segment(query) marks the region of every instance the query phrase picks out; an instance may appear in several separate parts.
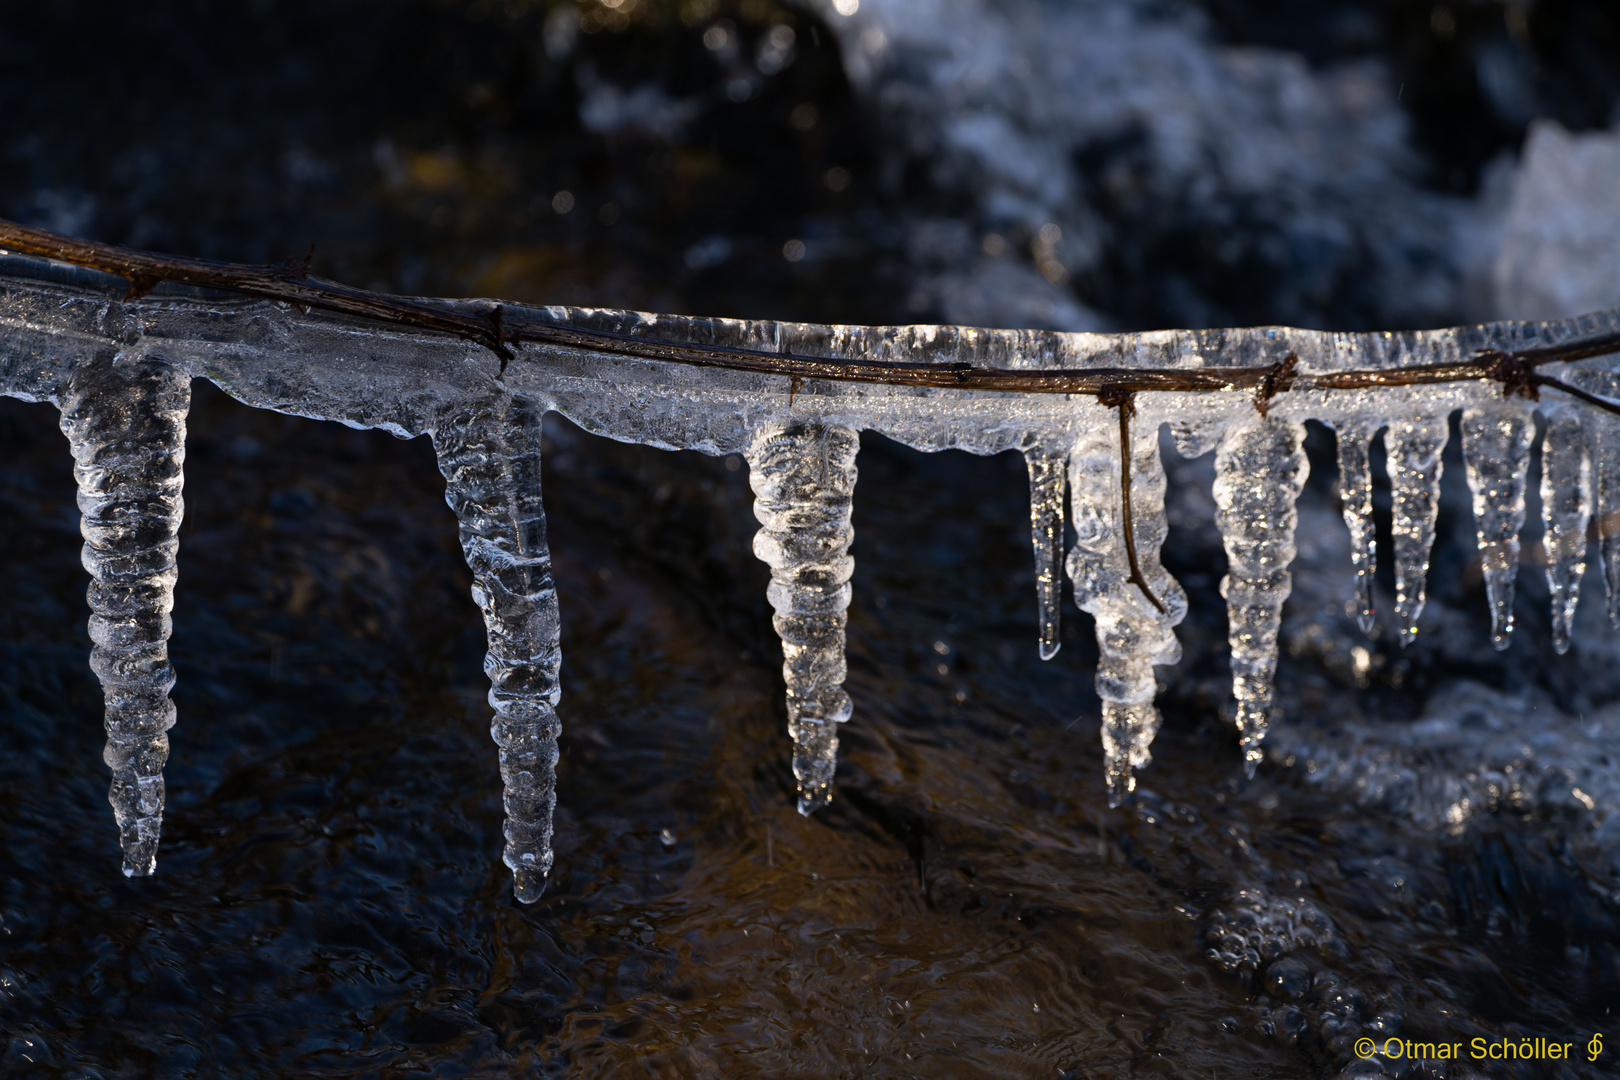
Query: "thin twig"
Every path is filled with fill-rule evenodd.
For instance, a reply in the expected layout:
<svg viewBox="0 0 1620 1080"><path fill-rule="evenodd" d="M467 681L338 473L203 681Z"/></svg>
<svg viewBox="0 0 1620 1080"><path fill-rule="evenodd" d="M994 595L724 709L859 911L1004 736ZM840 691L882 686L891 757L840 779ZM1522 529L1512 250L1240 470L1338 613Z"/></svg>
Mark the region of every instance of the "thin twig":
<svg viewBox="0 0 1620 1080"><path fill-rule="evenodd" d="M1131 453L1129 422L1135 411L1134 394L1113 395L1099 395L1099 402L1106 407L1118 407L1121 456L1121 506L1124 544L1130 572L1126 582L1135 584L1150 603L1162 614L1168 614L1164 604L1154 595L1140 569L1134 537L1134 513L1132 504Z"/></svg>
<svg viewBox="0 0 1620 1080"><path fill-rule="evenodd" d="M1595 395L1550 376L1536 374L1531 376L1534 385L1558 390L1612 414L1620 415L1620 404Z"/></svg>
<svg viewBox="0 0 1620 1080"><path fill-rule="evenodd" d="M1255 406L1261 417L1267 416L1271 399L1278 394L1290 390L1295 380L1298 358L1296 353L1290 352L1285 358L1272 366L1255 390Z"/></svg>
<svg viewBox="0 0 1620 1080"><path fill-rule="evenodd" d="M136 299L167 282L231 292L378 322L453 335L484 345L499 357L501 374L515 357L510 346L528 342L636 358L789 378L789 406L807 379L1016 393L1089 395L1119 411L1124 542L1130 570L1129 579L1158 611L1167 613L1141 573L1134 540L1129 425L1136 393L1250 391L1262 417L1275 397L1291 390L1347 390L1491 380L1501 383L1504 395L1537 399L1540 387L1558 390L1602 410L1620 415L1620 405L1534 370L1544 364L1575 361L1620 352L1620 332L1513 352L1487 348L1468 361L1299 375L1296 353L1265 366L1191 369L1088 368L1033 371L983 367L961 362L932 364L814 356L667 340L559 322L522 309L511 312L499 303L477 313L449 302L375 293L308 275L314 246L304 258L264 266L160 255L66 236L0 219L0 250L50 259L122 277L131 282L125 298Z"/></svg>
<svg viewBox="0 0 1620 1080"><path fill-rule="evenodd" d="M164 281L209 288L395 325L451 334L490 348L504 364L514 358L510 345L530 342L624 356L798 379L1038 394L1116 395L1149 392L1255 391L1257 404L1290 389L1344 390L1496 379L1511 393L1524 384L1522 372L1550 362L1568 362L1620 351L1620 333L1510 353L1490 349L1467 361L1386 369L1297 375L1285 360L1264 366L1190 369L1089 368L1034 371L983 367L965 363L918 363L812 356L673 341L559 322L529 311L495 308L475 312L448 302L379 294L308 275L308 258L261 266L159 255L65 236L0 220L0 249L56 260L124 277L131 282L130 295L138 297ZM1576 392L1581 399L1614 412L1612 407ZM1537 375L1530 385L1554 385Z"/></svg>

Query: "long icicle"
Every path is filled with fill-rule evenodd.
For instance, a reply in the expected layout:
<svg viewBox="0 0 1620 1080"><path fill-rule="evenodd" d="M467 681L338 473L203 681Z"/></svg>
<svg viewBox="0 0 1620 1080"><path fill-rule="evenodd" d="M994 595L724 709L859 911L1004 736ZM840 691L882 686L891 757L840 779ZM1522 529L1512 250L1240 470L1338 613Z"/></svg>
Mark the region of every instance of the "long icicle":
<svg viewBox="0 0 1620 1080"><path fill-rule="evenodd" d="M488 646L484 668L491 681L492 735L498 747L506 813L504 862L514 873L514 896L525 904L539 900L553 862L552 840L557 753L560 650L560 620L541 498L540 443L542 411L527 403L500 394L442 419L433 434L440 469L447 482L446 499L458 519L463 550L474 579L472 594L484 617Z"/></svg>
<svg viewBox="0 0 1620 1080"><path fill-rule="evenodd" d="M119 826L125 876L145 876L154 873L165 798L164 767L177 711L168 696L176 677L167 655L180 525L190 374L182 368L134 351L94 355L74 371L61 401L61 426L71 445L84 541L82 560L92 579L89 587L91 666L103 685L107 736L104 760L113 773L109 796Z"/></svg>
<svg viewBox="0 0 1620 1080"><path fill-rule="evenodd" d="M1060 650L1060 610L1062 550L1065 520L1064 507L1067 453L1036 445L1024 451L1030 479L1030 508L1039 620L1039 652L1042 660L1051 660Z"/></svg>
<svg viewBox="0 0 1620 1080"><path fill-rule="evenodd" d="M1229 562L1229 573L1221 583L1221 594L1227 599L1234 696L1237 702L1236 721L1247 775L1252 778L1262 755L1261 745L1273 715L1273 685L1282 607L1293 586L1288 568L1295 555L1296 502L1309 470L1302 448L1304 428L1299 422L1260 417L1226 434L1217 452L1214 491L1218 520Z"/></svg>
<svg viewBox="0 0 1620 1080"><path fill-rule="evenodd" d="M1150 748L1162 720L1154 702L1157 689L1153 666L1179 662L1182 650L1173 630L1188 610L1184 591L1159 563L1159 552L1168 531L1163 508L1166 482L1155 428L1131 431L1129 419L1133 401L1117 402L1121 411L1118 441L1101 425L1082 436L1070 453L1068 474L1077 540L1066 561L1078 608L1094 615L1099 652L1095 686L1102 701L1101 733L1110 806L1117 806L1136 786L1135 772L1152 762Z"/></svg>
<svg viewBox="0 0 1620 1080"><path fill-rule="evenodd" d="M1563 655L1570 648L1581 580L1585 573L1591 508L1592 455L1580 415L1560 408L1550 416L1543 444L1541 492L1545 530L1546 573L1552 608L1552 638L1555 651Z"/></svg>
<svg viewBox="0 0 1620 1080"><path fill-rule="evenodd" d="M1336 432L1342 512L1350 533L1352 566L1355 577L1355 599L1357 624L1364 634L1371 635L1374 628L1375 611L1373 589L1376 565L1376 530L1373 516L1372 481L1369 454L1371 440L1379 425L1377 421L1362 420L1339 426Z"/></svg>
<svg viewBox="0 0 1620 1080"><path fill-rule="evenodd" d="M1608 614L1612 625L1620 627L1620 420L1603 413L1593 413L1585 418L1592 435L1590 444L1597 490L1596 523L1599 556L1605 584Z"/></svg>
<svg viewBox="0 0 1620 1080"><path fill-rule="evenodd" d="M1402 647L1408 645L1418 633L1417 623L1425 602L1426 581L1440 501L1440 475L1444 448L1449 437L1449 423L1445 417L1392 421L1386 433L1387 460L1392 492L1392 536L1394 552L1396 593L1395 613Z"/></svg>
<svg viewBox="0 0 1620 1080"><path fill-rule="evenodd" d="M794 743L793 767L799 788L798 810L807 816L830 802L838 747L837 725L848 720L853 708L843 684L846 675L845 636L854 561L848 552L853 539L852 510L859 439L855 431L839 426L810 422L762 430L749 447L750 483L756 497L754 513L761 526L754 542L754 553L771 568L768 597L776 613L773 623L782 642L790 735Z"/></svg>
<svg viewBox="0 0 1620 1080"><path fill-rule="evenodd" d="M1492 644L1498 650L1505 650L1511 642L1515 580L1520 554L1519 534L1525 517L1525 486L1534 428L1528 408L1509 403L1494 404L1465 410L1462 417L1463 450L1471 492L1484 578L1491 612Z"/></svg>

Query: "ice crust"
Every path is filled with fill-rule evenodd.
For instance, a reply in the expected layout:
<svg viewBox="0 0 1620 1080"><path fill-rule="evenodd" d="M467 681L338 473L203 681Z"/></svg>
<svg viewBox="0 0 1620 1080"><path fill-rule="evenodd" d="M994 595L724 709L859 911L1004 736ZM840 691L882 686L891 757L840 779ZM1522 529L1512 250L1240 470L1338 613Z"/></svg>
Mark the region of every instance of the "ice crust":
<svg viewBox="0 0 1620 1080"><path fill-rule="evenodd" d="M592 432L629 443L746 457L760 528L753 550L770 567L801 810L810 813L834 795L838 727L855 709L843 687L845 619L851 593L852 509L860 431L876 431L918 450L1020 451L1028 461L1040 652L1055 654L1061 564L1080 608L1096 618L1107 786L1113 804L1130 795L1159 725L1154 666L1176 663L1187 596L1158 560L1167 531L1159 428L1167 423L1180 453L1216 453L1215 512L1231 565L1226 581L1236 721L1246 769L1252 776L1272 714L1278 631L1294 556L1295 501L1306 478L1303 421L1316 418L1339 433L1343 506L1356 567L1351 608L1372 623L1370 441L1383 429L1393 490L1398 629L1405 639L1417 631L1449 417L1458 410L1497 647L1506 647L1536 406L1485 383L1279 394L1262 417L1249 391L1138 394L1130 427L1131 522L1146 592L1131 580L1125 545L1119 412L1086 396L1012 394L802 380L610 355L579 348L525 345L506 367L485 347L449 336L388 329L266 302L166 288L132 301L118 279L5 256L0 263L0 394L57 405L75 458L91 587L92 665L106 690L107 760L128 875L154 871L174 675L167 662L190 378L207 378L246 405L433 440L488 633L490 697L507 813L505 857L520 901L538 899L549 871L558 721L559 620L540 493L540 423L553 410ZM1020 368L1214 368L1272 363L1294 352L1302 374L1459 361L1484 348L1520 349L1620 330L1620 311L1551 323L1505 323L1437 331L1357 335L1274 328L1109 335L959 328L819 326L506 305L508 326L530 315L650 338L826 356ZM1620 539L1620 433L1612 416L1549 394L1539 407L1549 431L1542 485L1555 640L1567 647L1593 512L1613 611ZM1613 357L1553 367L1591 393L1616 394ZM1066 502L1075 540L1063 558Z"/></svg>

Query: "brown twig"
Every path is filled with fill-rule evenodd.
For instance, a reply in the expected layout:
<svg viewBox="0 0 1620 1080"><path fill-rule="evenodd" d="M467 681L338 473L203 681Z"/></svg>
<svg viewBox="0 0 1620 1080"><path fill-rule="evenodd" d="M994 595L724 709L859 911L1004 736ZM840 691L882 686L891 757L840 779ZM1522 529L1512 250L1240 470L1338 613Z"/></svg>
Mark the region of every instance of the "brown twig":
<svg viewBox="0 0 1620 1080"><path fill-rule="evenodd" d="M1582 401L1612 413L1620 414L1620 405L1612 401L1597 396L1550 376L1536 374L1531 376L1533 388L1543 386L1561 391Z"/></svg>
<svg viewBox="0 0 1620 1080"><path fill-rule="evenodd" d="M1107 407L1118 407L1121 456L1121 507L1124 545L1130 571L1127 582L1135 584L1150 603L1162 614L1168 614L1164 604L1154 595L1140 569L1134 537L1134 513L1132 503L1131 454L1129 422L1135 411L1134 394L1103 393L1098 396L1099 403Z"/></svg>
<svg viewBox="0 0 1620 1080"><path fill-rule="evenodd" d="M1488 377L1502 383L1503 397L1520 396L1530 400L1539 400L1537 381L1533 365L1522 356L1497 350L1484 350L1477 354L1476 359Z"/></svg>
<svg viewBox="0 0 1620 1080"><path fill-rule="evenodd" d="M1268 414L1270 400L1278 394L1288 391L1295 381L1298 358L1296 353L1290 352L1285 358L1272 366L1255 390L1255 406L1262 418Z"/></svg>
<svg viewBox="0 0 1620 1080"><path fill-rule="evenodd" d="M917 363L813 356L674 341L557 322L521 309L475 312L447 302L375 293L308 275L310 257L262 266L159 255L66 236L0 220L0 249L63 262L127 278L131 299L167 282L233 292L382 323L454 335L490 348L505 365L515 357L510 346L529 342L615 355L790 378L790 396L803 381L816 380L1036 394L1077 394L1097 397L1150 392L1251 391L1262 413L1274 397L1291 389L1346 390L1492 379L1501 381L1507 394L1549 385L1597 407L1620 415L1620 405L1576 391L1555 380L1524 374L1545 363L1573 361L1620 351L1620 333L1510 353L1488 349L1469 361L1388 369L1298 375L1295 355L1265 366L1191 369L1098 368L1043 370L988 368L965 363Z"/></svg>
<svg viewBox="0 0 1620 1080"><path fill-rule="evenodd" d="M1275 397L1292 389L1345 390L1483 380L1500 381L1504 394L1538 400L1541 386L1561 391L1597 408L1620 415L1620 405L1535 371L1542 364L1574 361L1620 352L1620 332L1516 352L1488 349L1465 361L1376 370L1357 370L1300 375L1295 352L1272 365L1213 369L1143 369L1101 368L1035 371L981 367L965 363L930 364L811 356L672 341L552 321L520 309L510 321L502 304L478 314L445 302L380 294L309 276L314 245L303 259L262 266L159 255L62 235L0 220L0 250L50 259L126 278L130 283L125 299L142 298L164 281L221 290L393 325L449 334L484 345L498 356L502 376L514 355L511 344L536 343L644 359L778 376L789 379L790 407L806 379L1021 393L1090 395L1120 413L1123 534L1131 581L1160 613L1167 612L1142 575L1135 547L1129 424L1137 392L1252 391L1257 411L1264 417Z"/></svg>

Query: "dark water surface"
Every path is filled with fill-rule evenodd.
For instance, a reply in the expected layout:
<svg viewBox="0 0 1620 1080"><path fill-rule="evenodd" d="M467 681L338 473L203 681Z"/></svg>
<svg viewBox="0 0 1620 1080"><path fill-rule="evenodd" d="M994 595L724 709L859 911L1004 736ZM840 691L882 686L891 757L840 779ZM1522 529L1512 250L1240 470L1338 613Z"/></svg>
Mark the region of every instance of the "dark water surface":
<svg viewBox="0 0 1620 1080"><path fill-rule="evenodd" d="M1620 999L1618 929L1559 821L1514 814L1441 837L1334 800L1272 768L1243 784L1233 739L1201 696L1223 680L1219 600L1195 572L1188 662L1174 672L1163 733L1137 799L1115 812L1105 802L1086 624L1046 666L1036 661L1021 461L916 454L873 439L862 450L850 664L856 719L846 728L836 801L809 821L797 815L762 570L753 560L746 474L712 459L624 447L554 425L546 483L566 642L557 872L541 904L515 905L499 855L501 810L480 665L483 635L427 445L247 410L198 383L172 655L181 674L161 868L152 881L122 880L101 765L100 692L89 673L70 463L48 407L3 403L6 581L0 817L1 1012L8 1075L1108 1076L1319 1075L1345 1062L1347 1033L1590 1035ZM1259 971L1207 959L1237 932L1257 953ZM1196 531L1181 529L1170 547L1212 562ZM1367 708L1374 692L1338 685L1327 700ZM1290 660L1297 699L1319 666Z"/></svg>
<svg viewBox="0 0 1620 1080"><path fill-rule="evenodd" d="M1378 1069L1413 1076L1604 1075L1620 1042L1589 1067L1583 1046L1620 1005L1620 904L1602 786L1619 695L1620 638L1602 627L1592 574L1575 652L1551 654L1539 568L1521 573L1520 632L1507 654L1492 653L1458 461L1451 462L1424 635L1410 651L1351 630L1346 536L1334 502L1331 437L1317 429L1279 685L1291 723L1251 783L1224 719L1229 681L1208 462L1169 461L1177 488L1165 561L1192 595L1183 664L1164 671L1165 728L1131 803L1106 807L1089 620L1067 607L1063 653L1038 661L1024 468L1019 459L917 454L868 436L860 457L848 686L854 699L832 808L810 820L795 813L779 666L745 474L731 462L622 446L550 423L544 484L565 626L557 870L541 904L517 906L499 858L501 809L477 609L429 446L246 409L199 382L191 426L172 657L179 674L163 846L155 879L124 881L106 792L100 691L91 674L71 461L49 406L0 404L0 1075L24 1077L1121 1077L1299 1077ZM110 240L222 258L281 259L318 240L316 271L397 290L750 315L893 322L907 295L894 209L930 197L917 177L884 177L823 26L802 11L753 0L682 17L692 5L601 8L565 64L549 54L543 4L4 4L0 214ZM589 135L578 123L582 70L722 102L727 78L701 37L719 17L750 41L784 20L797 28L798 61L747 101L709 107L677 138ZM1596 724L1580 777L1537 751L1504 751L1535 783L1440 827L1424 816L1501 762L1412 743L1419 719L1531 741L1574 718ZM1397 58L1423 90L1418 125L1459 135L1432 155L1445 186L1466 189L1480 160L1518 135L1481 119L1467 138L1434 118L1458 84L1455 50L1505 32L1468 7L1445 42ZM1433 1040L1541 1036L1577 1042L1577 1065L1353 1064L1353 1038ZM1576 94L1602 34L1568 39L1601 4L1537 6L1548 93ZM1385 47L1265 16L1274 4L1206 4L1233 40L1322 42L1319 64ZM1329 782L1303 746L1353 738L1347 783ZM1373 800L1354 780L1392 761L1412 778ZM1408 43L1430 5L1392 4L1389 25ZM789 265L782 243L819 235L827 258ZM1377 6L1345 0L1319 26L1348 26ZM688 254L716 234L732 238L723 265Z"/></svg>

